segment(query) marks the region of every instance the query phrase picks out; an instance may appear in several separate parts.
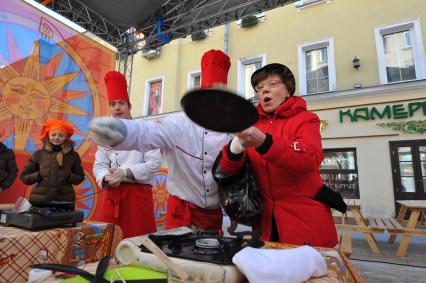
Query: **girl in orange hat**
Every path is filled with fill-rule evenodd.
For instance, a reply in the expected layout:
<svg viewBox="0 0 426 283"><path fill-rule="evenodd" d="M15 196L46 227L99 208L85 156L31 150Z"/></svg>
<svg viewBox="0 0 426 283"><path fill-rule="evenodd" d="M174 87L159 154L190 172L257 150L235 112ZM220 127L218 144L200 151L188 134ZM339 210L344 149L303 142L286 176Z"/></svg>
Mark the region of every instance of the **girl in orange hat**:
<svg viewBox="0 0 426 283"><path fill-rule="evenodd" d="M41 131L40 137L43 142L43 148L38 150L31 156L20 177L23 182L28 185L36 184L32 191L29 199L32 204L50 201L66 201L75 202L75 192L72 185L78 185L83 181L85 176L80 157L74 150L74 142L70 139L74 132L73 126L66 122L59 120L46 120Z"/></svg>

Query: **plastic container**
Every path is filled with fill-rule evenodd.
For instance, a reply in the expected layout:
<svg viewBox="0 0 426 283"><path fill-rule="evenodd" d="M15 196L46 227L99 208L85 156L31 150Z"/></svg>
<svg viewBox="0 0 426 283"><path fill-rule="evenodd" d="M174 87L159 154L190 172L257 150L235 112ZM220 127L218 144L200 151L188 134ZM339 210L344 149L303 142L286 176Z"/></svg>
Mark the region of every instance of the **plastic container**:
<svg viewBox="0 0 426 283"><path fill-rule="evenodd" d="M28 279L27 283L33 282L37 282L37 281L48 277L52 275L54 273L50 270L38 269L31 269L29 272Z"/></svg>

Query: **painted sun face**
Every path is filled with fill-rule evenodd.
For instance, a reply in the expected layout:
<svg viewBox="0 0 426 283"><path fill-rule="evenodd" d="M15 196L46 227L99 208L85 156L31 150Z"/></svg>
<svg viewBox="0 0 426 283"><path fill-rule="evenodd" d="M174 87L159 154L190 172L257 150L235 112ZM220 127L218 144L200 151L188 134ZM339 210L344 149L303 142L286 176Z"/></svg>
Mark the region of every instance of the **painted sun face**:
<svg viewBox="0 0 426 283"><path fill-rule="evenodd" d="M50 105L50 96L48 90L39 82L31 78L16 77L6 82L2 95L3 102L7 109L16 116L26 119L37 119L46 115Z"/></svg>
<svg viewBox="0 0 426 283"><path fill-rule="evenodd" d="M3 136L8 136L12 134L19 137L14 139L14 144L13 148L16 150L24 150L30 135L33 141L39 140L39 134L45 120L52 119L66 115L86 116L89 114L79 108L67 102L74 99L87 95L83 92L71 91L64 91L64 87L78 76L78 72L73 72L59 75L55 75L62 57L61 52L41 67L40 60L40 49L39 42L35 40L33 50L31 55L20 61L19 60L0 69L0 124L5 123L13 125L0 130ZM82 132L77 129L76 134L82 135Z"/></svg>

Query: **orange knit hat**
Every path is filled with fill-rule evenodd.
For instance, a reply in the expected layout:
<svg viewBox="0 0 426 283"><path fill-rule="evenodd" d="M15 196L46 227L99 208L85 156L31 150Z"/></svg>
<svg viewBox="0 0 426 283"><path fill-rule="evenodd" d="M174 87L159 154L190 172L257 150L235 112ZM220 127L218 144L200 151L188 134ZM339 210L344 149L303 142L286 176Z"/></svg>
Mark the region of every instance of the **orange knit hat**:
<svg viewBox="0 0 426 283"><path fill-rule="evenodd" d="M48 136L51 131L55 130L59 130L63 132L64 132L68 140L74 133L74 128L70 123L60 120L50 119L52 120L46 120L43 126L42 130L40 134L40 138L43 140L44 139Z"/></svg>

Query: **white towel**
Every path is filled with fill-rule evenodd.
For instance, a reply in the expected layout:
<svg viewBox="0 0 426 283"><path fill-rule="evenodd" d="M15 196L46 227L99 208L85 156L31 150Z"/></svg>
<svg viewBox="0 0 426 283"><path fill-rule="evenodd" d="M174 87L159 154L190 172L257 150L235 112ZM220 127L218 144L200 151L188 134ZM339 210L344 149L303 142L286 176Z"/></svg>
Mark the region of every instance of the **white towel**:
<svg viewBox="0 0 426 283"><path fill-rule="evenodd" d="M246 276L250 283L298 283L303 282L312 277L319 277L325 275L327 271L326 261L317 250L309 246L303 246L298 248L286 249L258 249L247 247L237 253L233 258L233 262L244 275Z"/></svg>

